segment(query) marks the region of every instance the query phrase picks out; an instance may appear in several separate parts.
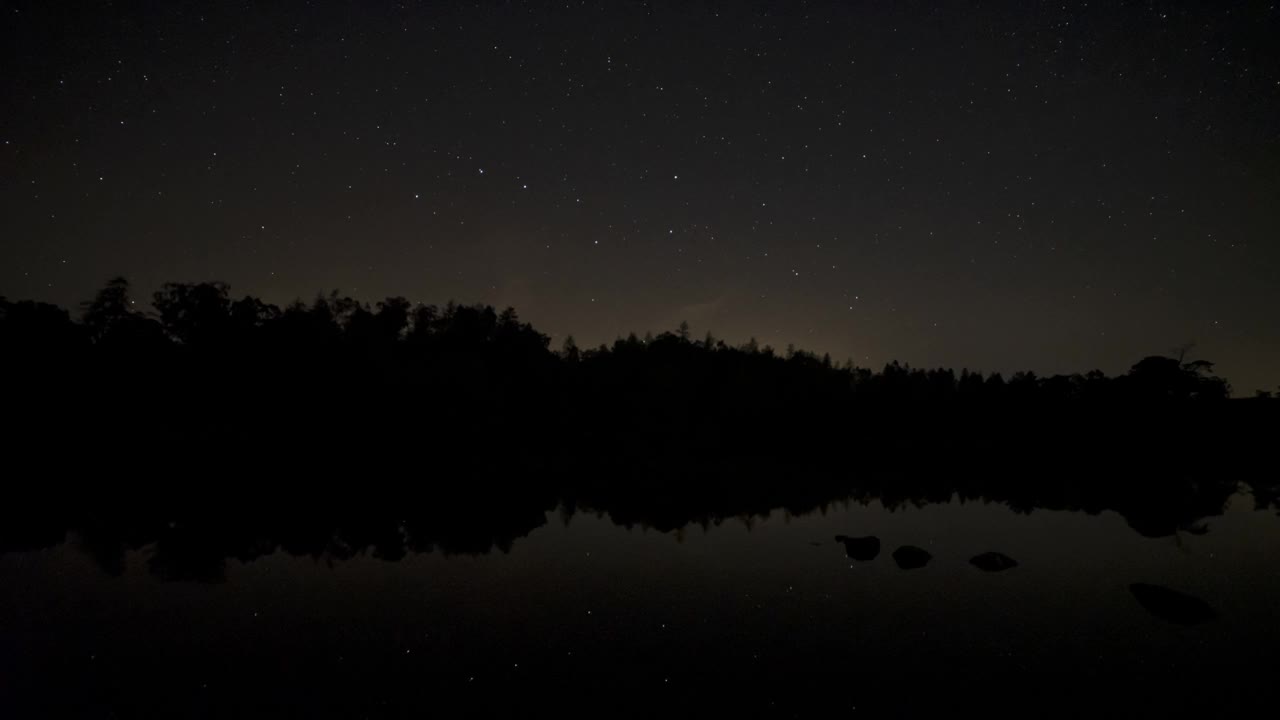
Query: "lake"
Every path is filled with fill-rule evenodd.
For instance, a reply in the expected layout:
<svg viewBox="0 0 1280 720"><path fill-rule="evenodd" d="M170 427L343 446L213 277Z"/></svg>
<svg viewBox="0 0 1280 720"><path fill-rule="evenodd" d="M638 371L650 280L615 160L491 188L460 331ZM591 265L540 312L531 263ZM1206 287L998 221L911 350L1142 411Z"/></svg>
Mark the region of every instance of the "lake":
<svg viewBox="0 0 1280 720"><path fill-rule="evenodd" d="M976 501L882 505L878 499L834 501L804 515L778 511L659 532L581 508L515 513L522 521L491 547L410 541L411 524L383 518L375 525L401 537L382 543L352 544L342 532L276 541L261 531L224 544L213 522L189 530L180 522L134 523L128 531L61 529L0 557L0 714L9 717L421 716L442 709L457 714L643 715L699 711L774 716L838 713L910 714L934 706L1032 714L1233 713L1273 699L1280 644L1280 521L1274 509L1256 509L1251 495L1237 494L1220 514L1171 535L1144 538L1117 512L1013 511L1003 504ZM931 555L922 567L902 570L893 553L908 544ZM1017 565L1000 571L980 570L970 559L987 552L1001 552ZM836 536L879 538L880 549L869 558L872 543L837 543Z"/></svg>

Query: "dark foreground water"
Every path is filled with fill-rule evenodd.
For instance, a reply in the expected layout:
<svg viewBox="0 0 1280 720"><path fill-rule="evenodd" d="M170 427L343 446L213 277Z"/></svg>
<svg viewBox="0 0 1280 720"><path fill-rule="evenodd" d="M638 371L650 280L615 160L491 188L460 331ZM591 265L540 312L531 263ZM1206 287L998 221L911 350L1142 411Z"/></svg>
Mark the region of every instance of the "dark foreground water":
<svg viewBox="0 0 1280 720"><path fill-rule="evenodd" d="M1274 710L1280 658L1280 518L1241 494L1193 532L1145 538L1114 512L1013 511L1004 505L959 501L887 510L879 503L838 503L801 517L781 513L665 533L616 525L607 515L546 513L546 523L488 553L384 552L331 540L328 549L297 554L275 547L207 561L202 569L184 572L146 543L113 556L71 530L61 544L0 555L0 717L372 717L711 714L779 716L909 714L929 708L1036 715L1221 715ZM871 560L854 560L836 535L879 537L882 549ZM933 556L921 569L901 570L892 553L901 545L918 545ZM969 561L988 550L1006 554L1019 564L1002 572L983 571Z"/></svg>

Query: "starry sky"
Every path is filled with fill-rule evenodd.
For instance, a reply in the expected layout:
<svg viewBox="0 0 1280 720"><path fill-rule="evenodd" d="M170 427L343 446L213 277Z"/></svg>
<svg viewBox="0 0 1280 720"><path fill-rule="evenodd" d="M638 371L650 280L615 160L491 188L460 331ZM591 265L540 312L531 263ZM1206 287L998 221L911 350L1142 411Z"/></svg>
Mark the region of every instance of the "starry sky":
<svg viewBox="0 0 1280 720"><path fill-rule="evenodd" d="M1273 2L427 2L73 2L27 0L0 4L0 294L76 306L113 274L129 276L144 299L161 281L225 280L233 291L280 303L335 288L370 302L389 295L514 306L558 345L568 333L585 346L689 321L695 334L805 348L873 367L895 358L917 365L994 370L1121 372L1144 354L1167 354L1189 342L1245 395L1280 382L1280 8Z"/></svg>

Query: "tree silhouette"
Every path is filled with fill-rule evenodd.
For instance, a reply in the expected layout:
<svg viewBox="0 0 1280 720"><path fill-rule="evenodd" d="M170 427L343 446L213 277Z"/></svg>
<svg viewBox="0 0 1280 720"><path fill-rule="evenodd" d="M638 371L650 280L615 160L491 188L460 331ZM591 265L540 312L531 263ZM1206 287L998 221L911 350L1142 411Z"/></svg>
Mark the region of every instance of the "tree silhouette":
<svg viewBox="0 0 1280 720"><path fill-rule="evenodd" d="M561 356L566 362L576 364L581 360L581 353L572 335L567 335L562 346Z"/></svg>
<svg viewBox="0 0 1280 720"><path fill-rule="evenodd" d="M1117 378L1099 372L1043 377L918 368L894 360L875 371L792 347L781 357L752 339L737 348L711 336L693 343L686 327L641 339L634 333L585 351L567 336L559 353L549 350L550 339L509 309L463 304L421 305L396 296L368 304L333 291L279 308L251 296L234 300L223 283L165 284L153 295L154 319L133 304L127 279L114 278L87 303L79 323L54 305L0 299L0 358L11 382L9 447L38 463L60 455L59 442L74 437L81 448L75 463L128 462L242 474L244 467L275 467L283 478L312 472L405 473L442 487L463 486L477 477L504 490L572 491L614 509L634 502L617 489L597 486L602 469L634 477L634 493L655 492L667 504L634 513L662 524L688 520L730 496L750 509L797 496L848 491L850 466L873 476L879 469L944 463L980 462L1018 468L1017 473L874 489L920 500L961 492L1027 506L1114 507L1144 533L1163 534L1188 526L1233 490L1206 477L1223 475L1222 442L1266 444L1276 427L1276 403L1228 400L1229 387L1208 362L1149 356ZM1051 462L1065 471L1103 462L1116 471L1101 479L1088 470L1064 479L1017 480L1024 469ZM1266 474L1246 474L1260 499L1273 496ZM1197 426L1196 443L1171 444Z"/></svg>

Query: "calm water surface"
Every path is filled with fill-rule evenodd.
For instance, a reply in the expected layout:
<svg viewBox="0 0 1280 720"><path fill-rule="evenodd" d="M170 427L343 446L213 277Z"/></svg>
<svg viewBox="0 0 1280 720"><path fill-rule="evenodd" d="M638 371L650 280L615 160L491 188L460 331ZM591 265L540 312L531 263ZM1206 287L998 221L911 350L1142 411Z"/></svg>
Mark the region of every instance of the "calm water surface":
<svg viewBox="0 0 1280 720"><path fill-rule="evenodd" d="M0 555L0 712L5 716L421 716L431 712L509 714L532 708L564 714L625 714L712 707L765 715L806 715L819 711L913 711L927 704L1071 714L1166 710L1228 715L1263 701L1280 665L1280 522L1274 510L1254 511L1251 497L1237 496L1203 533L1145 539L1115 513L1015 512L1001 505L959 501L888 511L877 502L841 504L799 518L784 513L667 533L615 525L606 515L547 513L547 522L503 550L475 555L415 552L391 562L366 551L295 556L279 550L246 562L230 559L216 581L165 581L152 570L153 545L129 551L118 575L103 570L73 534L52 548ZM1185 606L1147 607L1130 587L1136 583L1165 587L1200 600L1213 617L1179 617ZM879 536L883 548L872 561L853 561L834 535ZM925 548L933 559L920 570L900 570L891 553L906 543ZM968 561L985 551L1000 551L1020 563L1006 572L983 572Z"/></svg>

